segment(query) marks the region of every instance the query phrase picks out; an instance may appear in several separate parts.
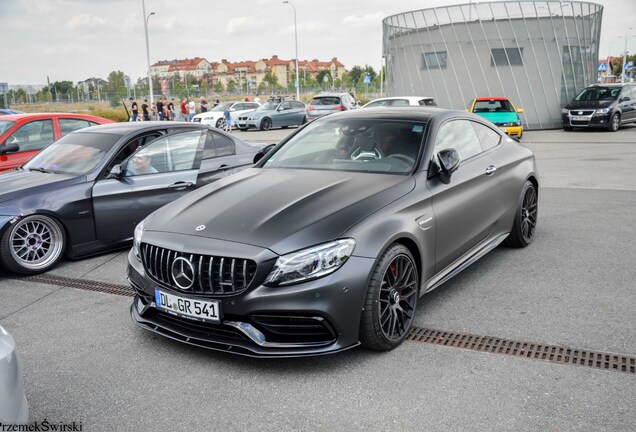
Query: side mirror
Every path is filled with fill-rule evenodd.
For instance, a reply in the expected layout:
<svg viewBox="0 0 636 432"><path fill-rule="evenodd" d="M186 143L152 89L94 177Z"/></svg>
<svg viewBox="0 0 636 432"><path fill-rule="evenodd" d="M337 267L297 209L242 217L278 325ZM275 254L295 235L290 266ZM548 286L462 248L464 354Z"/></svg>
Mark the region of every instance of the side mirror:
<svg viewBox="0 0 636 432"><path fill-rule="evenodd" d="M621 98L619 101L619 103L626 102L626 101L630 101L631 99L631 98L626 96L626 97Z"/></svg>
<svg viewBox="0 0 636 432"><path fill-rule="evenodd" d="M18 144L13 142L11 143L5 142L4 144L0 145L0 154L3 154L17 152L21 149L20 148Z"/></svg>
<svg viewBox="0 0 636 432"><path fill-rule="evenodd" d="M458 168L461 160L459 155L457 151L452 148L448 148L440 151L437 155L437 157L440 168L439 176L441 181L446 184L450 183L451 176Z"/></svg>
<svg viewBox="0 0 636 432"><path fill-rule="evenodd" d="M111 168L108 178L112 178L121 179L123 176L123 169L120 163Z"/></svg>
<svg viewBox="0 0 636 432"><path fill-rule="evenodd" d="M255 164L260 160L271 150L277 145L275 144L271 144L266 146L261 149L254 155L253 162Z"/></svg>
<svg viewBox="0 0 636 432"><path fill-rule="evenodd" d="M521 108L519 108L515 111L518 113L522 113L525 111Z"/></svg>

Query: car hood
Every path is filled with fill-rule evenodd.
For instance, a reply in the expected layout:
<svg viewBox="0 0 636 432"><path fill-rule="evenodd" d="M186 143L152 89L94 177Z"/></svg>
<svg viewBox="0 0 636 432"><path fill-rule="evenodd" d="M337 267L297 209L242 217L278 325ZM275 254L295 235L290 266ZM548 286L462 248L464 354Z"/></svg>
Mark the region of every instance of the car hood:
<svg viewBox="0 0 636 432"><path fill-rule="evenodd" d="M572 101L564 107L567 109L573 110L580 109L594 109L605 108L610 106L617 101L615 100L602 100L598 101Z"/></svg>
<svg viewBox="0 0 636 432"><path fill-rule="evenodd" d="M476 114L485 118L495 124L500 123L514 123L520 120L516 112L485 112L483 113L476 113Z"/></svg>
<svg viewBox="0 0 636 432"><path fill-rule="evenodd" d="M259 118L268 115L270 115L277 112L276 110L255 110L248 113L244 113L249 115L249 118Z"/></svg>
<svg viewBox="0 0 636 432"><path fill-rule="evenodd" d="M378 210L408 193L414 188L415 182L411 176L407 176L310 170L250 168L236 175L223 179L191 193L153 213L145 227L145 231L160 231L185 234L236 242L267 248L278 254L282 254L338 238L354 225Z"/></svg>
<svg viewBox="0 0 636 432"><path fill-rule="evenodd" d="M83 176L70 175L51 173L44 173L33 171L14 170L0 174L0 203L2 203L36 193L44 191L52 191L70 184L74 184L85 180Z"/></svg>

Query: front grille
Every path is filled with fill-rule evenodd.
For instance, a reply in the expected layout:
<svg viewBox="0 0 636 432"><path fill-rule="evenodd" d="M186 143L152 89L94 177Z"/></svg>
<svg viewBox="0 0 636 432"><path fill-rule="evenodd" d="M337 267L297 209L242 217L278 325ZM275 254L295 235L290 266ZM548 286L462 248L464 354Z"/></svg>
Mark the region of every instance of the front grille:
<svg viewBox="0 0 636 432"><path fill-rule="evenodd" d="M579 121L572 120L571 123L572 126L587 126L591 123L590 122L589 120Z"/></svg>
<svg viewBox="0 0 636 432"><path fill-rule="evenodd" d="M241 293L248 287L255 275L257 266L255 262L251 260L231 257L223 257L184 253L144 243L141 245L143 267L151 277L160 283L178 290L184 290L190 293L206 295L229 295ZM173 263L178 258L184 258L192 264L193 272L192 276L193 280L192 286L187 289L179 287L175 282L172 272Z"/></svg>
<svg viewBox="0 0 636 432"><path fill-rule="evenodd" d="M591 116L596 111L594 110L570 110L570 116Z"/></svg>

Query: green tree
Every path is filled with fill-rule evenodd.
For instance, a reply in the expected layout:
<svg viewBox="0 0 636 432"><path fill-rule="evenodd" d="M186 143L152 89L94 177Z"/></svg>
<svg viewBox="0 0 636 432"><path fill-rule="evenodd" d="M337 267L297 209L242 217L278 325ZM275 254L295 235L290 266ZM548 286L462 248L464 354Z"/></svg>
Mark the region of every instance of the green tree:
<svg viewBox="0 0 636 432"><path fill-rule="evenodd" d="M216 93L220 93L224 91L224 87L222 82L219 80L218 79L214 85L214 89Z"/></svg>
<svg viewBox="0 0 636 432"><path fill-rule="evenodd" d="M266 73L262 81L267 83L269 88L274 89L278 88L279 87L278 80L277 76L273 75L271 72L267 72L269 73Z"/></svg>
<svg viewBox="0 0 636 432"><path fill-rule="evenodd" d="M227 82L227 90L229 93L233 93L236 89L237 88L237 84L235 80L231 79Z"/></svg>
<svg viewBox="0 0 636 432"><path fill-rule="evenodd" d="M317 84L324 87L327 86L331 86L332 82L332 77L330 71L325 69L326 70L321 70L317 73L316 78ZM327 77L327 81L325 84L325 77Z"/></svg>

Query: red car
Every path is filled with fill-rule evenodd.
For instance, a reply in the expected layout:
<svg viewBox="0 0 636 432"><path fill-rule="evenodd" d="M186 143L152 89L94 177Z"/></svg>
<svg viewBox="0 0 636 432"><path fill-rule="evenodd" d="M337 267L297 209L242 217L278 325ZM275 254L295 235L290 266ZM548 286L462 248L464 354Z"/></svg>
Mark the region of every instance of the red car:
<svg viewBox="0 0 636 432"><path fill-rule="evenodd" d="M35 114L25 114L5 115L0 118L0 171L11 169L21 165L43 148L63 136L75 130L99 124L112 123L113 121L108 119L90 115L66 113L39 113Z"/></svg>

